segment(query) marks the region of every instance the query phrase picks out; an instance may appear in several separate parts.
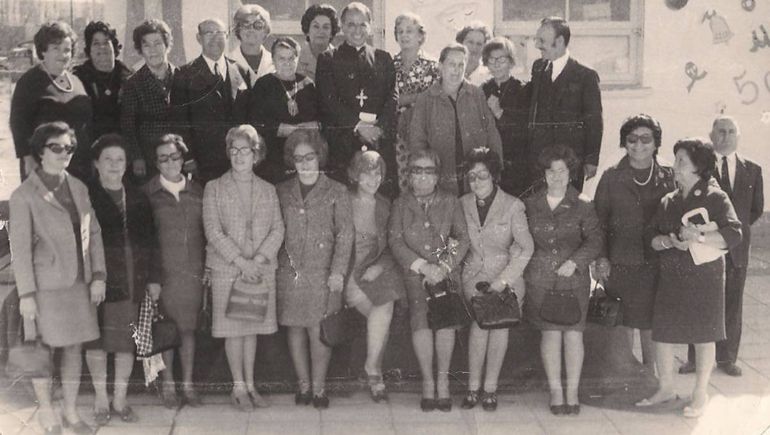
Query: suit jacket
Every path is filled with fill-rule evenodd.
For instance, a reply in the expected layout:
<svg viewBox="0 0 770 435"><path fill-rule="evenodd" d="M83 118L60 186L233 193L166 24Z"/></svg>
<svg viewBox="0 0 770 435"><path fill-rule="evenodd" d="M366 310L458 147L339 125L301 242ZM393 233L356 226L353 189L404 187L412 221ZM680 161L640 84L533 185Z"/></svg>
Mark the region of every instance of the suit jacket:
<svg viewBox="0 0 770 435"><path fill-rule="evenodd" d="M580 195L577 190L570 186L563 200L555 209L551 210L546 198L546 189L542 189L529 197L525 201L530 230L535 243L535 251L525 271L525 279L527 284L549 289L564 289L587 288L590 284L589 265L600 253L603 242L603 236L594 207L589 200ZM568 259L576 263L577 268L571 277L563 278L557 277L556 271Z"/></svg>
<svg viewBox="0 0 770 435"><path fill-rule="evenodd" d="M128 183L124 183L126 208L125 228L123 213L99 182L94 180L88 186L90 198L97 218L101 226L107 276L106 287L107 294L130 294L129 288L133 288L133 301L139 304L144 296L146 285L150 283L161 284L161 259L150 201L140 189ZM131 270L127 267L124 228L127 229L133 262ZM133 272L133 276L128 275L129 271Z"/></svg>
<svg viewBox="0 0 770 435"><path fill-rule="evenodd" d="M250 259L257 254L262 254L269 262L269 267L275 268L277 264L277 253L284 239L285 228L281 215L275 187L255 175L252 175L253 198L250 210L244 209L232 172L228 171L225 175L208 183L205 188L203 199L203 220L205 233L208 244L206 248L206 266L221 271L238 272L233 260L240 256ZM247 237L247 225L251 221L251 236L254 246L249 245Z"/></svg>
<svg viewBox="0 0 770 435"><path fill-rule="evenodd" d="M544 147L555 144L563 144L571 147L583 164L587 163L598 165L603 130L602 105L598 74L570 57L556 81L551 84L550 79L545 77L545 62L542 58L535 61L532 68L532 79L528 86L532 88L529 119L529 146L532 163L536 162L540 152ZM577 175L582 177L582 168ZM537 172L538 177L543 174Z"/></svg>
<svg viewBox="0 0 770 435"><path fill-rule="evenodd" d="M359 121L359 113L364 112L377 114L377 125L384 131L378 147L385 147L392 143L395 137L397 98L393 61L389 53L366 44L361 54L345 42L338 47L325 51L318 56L316 76L316 85L319 96L321 116L330 148L331 162L338 156L343 160L341 164L346 165L354 152L364 144L354 134L353 129ZM357 97L362 90L366 97L362 107Z"/></svg>
<svg viewBox="0 0 770 435"><path fill-rule="evenodd" d="M732 189L721 185L721 177L716 177L720 183L720 187L727 193L732 202L739 220L741 221L743 238L740 243L729 250L729 256L735 267L747 267L749 260L751 225L762 216L764 209L763 180L761 167L753 161L736 155L736 172Z"/></svg>
<svg viewBox="0 0 770 435"><path fill-rule="evenodd" d="M529 232L524 203L498 188L483 225L481 225L474 192L469 193L460 198L470 238L470 247L463 270L463 283L466 294L474 294L476 283L482 281L491 282L499 278L513 287L523 290L523 273L534 251L534 243Z"/></svg>
<svg viewBox="0 0 770 435"><path fill-rule="evenodd" d="M241 96L251 87L252 80L250 71L230 58L224 57L228 64L227 76L224 81L212 73L202 55L182 67L174 77L171 94L171 104L179 108L177 129L183 135L193 157L197 162L200 173L200 177L203 182L219 177L225 173L229 167L229 160L225 150L225 137L228 130L236 125L237 114L245 111L246 99Z"/></svg>
<svg viewBox="0 0 770 435"><path fill-rule="evenodd" d="M19 296L23 296L41 290L67 289L74 284L78 273L78 258L72 255L78 250L68 211L54 198L53 193L48 190L36 173L32 172L29 176L12 194L10 200L10 218L9 235L12 257L12 265ZM86 186L70 174L66 174L66 179L80 216L81 255L84 267L84 279L87 284L97 275L103 277L105 273L105 260L100 227L90 201Z"/></svg>

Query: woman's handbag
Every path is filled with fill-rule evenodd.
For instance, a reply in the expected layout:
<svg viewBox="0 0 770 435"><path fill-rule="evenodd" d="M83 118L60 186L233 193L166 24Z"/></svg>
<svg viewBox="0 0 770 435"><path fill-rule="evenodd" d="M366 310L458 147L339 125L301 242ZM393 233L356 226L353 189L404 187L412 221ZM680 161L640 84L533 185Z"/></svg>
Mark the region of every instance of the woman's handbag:
<svg viewBox="0 0 770 435"><path fill-rule="evenodd" d="M547 291L540 309L540 317L544 320L551 323L568 326L578 324L582 318L582 312L579 305L579 302L572 289L561 290L556 288Z"/></svg>
<svg viewBox="0 0 770 435"><path fill-rule="evenodd" d="M475 319L480 328L485 330L510 328L519 324L521 320L521 313L517 297L510 287L506 286L504 290L500 292L490 291L490 284L487 282L478 282L475 287L482 294L471 297L471 308Z"/></svg>
<svg viewBox="0 0 770 435"><path fill-rule="evenodd" d="M428 294L427 300L428 310L427 318L429 327L433 330L464 327L470 323L471 317L467 307L462 297L455 289L454 283L450 278L446 278L432 286L423 280L423 285Z"/></svg>
<svg viewBox="0 0 770 435"><path fill-rule="evenodd" d="M154 302L154 312L152 324L152 350L149 355L153 355L181 346L181 338L176 323L171 319L165 316L161 311L157 302Z"/></svg>
<svg viewBox="0 0 770 435"><path fill-rule="evenodd" d="M36 321L24 318L23 323L19 321L17 327L18 333L17 337L18 341L10 346L6 368L6 375L12 379L18 379L22 377L37 378L46 378L50 376L52 372L52 354L49 347L43 344L37 336Z"/></svg>
<svg viewBox="0 0 770 435"><path fill-rule="evenodd" d="M350 342L354 337L354 330L355 326L353 322L353 308L345 306L331 314L325 314L320 324L320 340L329 347L333 347ZM328 306L328 297L331 296L331 291L327 298L327 308ZM339 296L342 297L341 291Z"/></svg>
<svg viewBox="0 0 770 435"><path fill-rule="evenodd" d="M612 327L621 325L623 321L622 308L622 301L620 297L607 291L603 284L596 280L590 296L587 317L587 321L600 325Z"/></svg>
<svg viewBox="0 0 770 435"><path fill-rule="evenodd" d="M205 335L211 335L213 318L212 315L212 304L211 297L212 299L210 276L210 270L206 269L203 279L203 289L201 305L198 315L196 331Z"/></svg>
<svg viewBox="0 0 770 435"><path fill-rule="evenodd" d="M231 319L251 321L258 323L264 321L267 315L270 290L267 286L262 278L251 280L245 278L240 274L234 282L228 298L228 302L225 313L227 317Z"/></svg>

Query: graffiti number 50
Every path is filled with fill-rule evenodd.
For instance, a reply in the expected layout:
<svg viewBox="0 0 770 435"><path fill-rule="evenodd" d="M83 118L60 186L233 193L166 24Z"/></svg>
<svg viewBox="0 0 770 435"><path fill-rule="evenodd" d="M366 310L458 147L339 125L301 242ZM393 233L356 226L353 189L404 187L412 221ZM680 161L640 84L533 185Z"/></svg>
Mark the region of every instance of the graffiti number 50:
<svg viewBox="0 0 770 435"><path fill-rule="evenodd" d="M740 95L743 96L745 91L749 91L749 95L754 94L751 98L741 100L742 104L747 105L753 104L758 99L759 95L759 89L758 85L754 82L749 80L742 83L741 82L748 72L745 69L742 74L733 78L736 87ZM769 79L767 75L765 78L766 86Z"/></svg>

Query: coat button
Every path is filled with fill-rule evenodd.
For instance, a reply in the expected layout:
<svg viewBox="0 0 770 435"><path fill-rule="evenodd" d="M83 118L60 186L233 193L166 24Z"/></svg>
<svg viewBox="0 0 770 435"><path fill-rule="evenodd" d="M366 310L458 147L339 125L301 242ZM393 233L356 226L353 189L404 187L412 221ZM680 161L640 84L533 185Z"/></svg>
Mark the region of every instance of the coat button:
<svg viewBox="0 0 770 435"><path fill-rule="evenodd" d="M557 254L558 252L558 250L557 249L553 249L552 252L553 254Z"/></svg>
<svg viewBox="0 0 770 435"><path fill-rule="evenodd" d="M323 242L322 244L321 242L319 245L319 248L323 248L324 246Z"/></svg>
<svg viewBox="0 0 770 435"><path fill-rule="evenodd" d="M553 244L555 241L555 239L549 239L548 242L549 244Z"/></svg>
<svg viewBox="0 0 770 435"><path fill-rule="evenodd" d="M424 246L424 250L428 251L432 250L431 249L430 245L425 244L427 245Z"/></svg>
<svg viewBox="0 0 770 435"><path fill-rule="evenodd" d="M425 223L424 221L424 227L427 228L425 229L430 228L431 224L430 226L430 222L426 221Z"/></svg>
<svg viewBox="0 0 770 435"><path fill-rule="evenodd" d="M302 214L306 213L305 212L305 210L306 209L303 208L299 209L299 213Z"/></svg>

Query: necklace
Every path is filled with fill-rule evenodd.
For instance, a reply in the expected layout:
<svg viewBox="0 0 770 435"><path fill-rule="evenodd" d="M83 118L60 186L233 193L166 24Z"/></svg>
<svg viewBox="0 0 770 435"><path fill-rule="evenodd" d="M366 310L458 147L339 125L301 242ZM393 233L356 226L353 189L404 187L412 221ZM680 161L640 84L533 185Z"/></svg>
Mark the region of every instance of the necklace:
<svg viewBox="0 0 770 435"><path fill-rule="evenodd" d="M285 86L282 79L276 76L285 92L287 99L287 106L289 114L293 117L297 115L299 112L298 106L295 97L298 92L298 85L296 81L294 81L291 93Z"/></svg>
<svg viewBox="0 0 770 435"><path fill-rule="evenodd" d="M46 75L54 86L61 91L67 93L72 92L74 88L72 81L69 76L67 71L65 69L59 77L53 78L51 74L45 66L45 64L41 63L42 68L46 73Z"/></svg>
<svg viewBox="0 0 770 435"><path fill-rule="evenodd" d="M647 185L650 181L652 177L654 169L654 164L655 163L651 162L650 169L647 179L643 182L638 181L634 176L633 179L634 183L638 185L639 186L643 186Z"/></svg>

